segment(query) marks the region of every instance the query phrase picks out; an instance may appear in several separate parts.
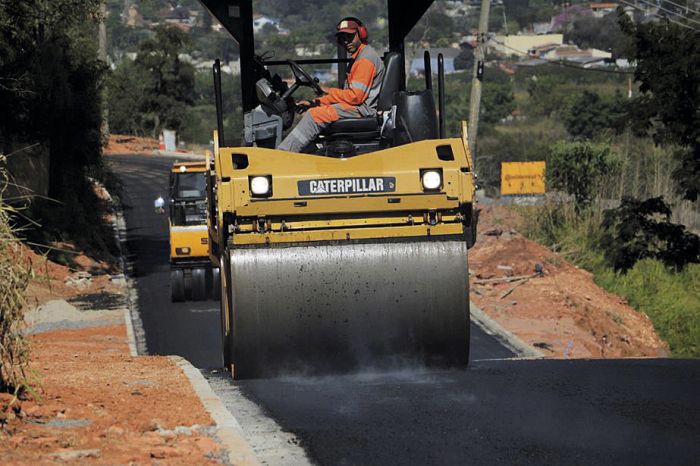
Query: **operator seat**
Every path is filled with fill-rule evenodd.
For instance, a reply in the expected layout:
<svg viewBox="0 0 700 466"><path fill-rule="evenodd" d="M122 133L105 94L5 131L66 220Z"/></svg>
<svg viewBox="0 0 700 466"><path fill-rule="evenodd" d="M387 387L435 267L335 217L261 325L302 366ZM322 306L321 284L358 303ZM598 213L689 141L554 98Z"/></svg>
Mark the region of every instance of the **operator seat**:
<svg viewBox="0 0 700 466"><path fill-rule="evenodd" d="M384 58L385 74L378 96L377 105L377 116L371 117L340 119L330 124L323 130L322 134L328 141L343 139L353 142L379 139L382 122L381 116L383 112L390 111L394 102L394 95L400 91L403 65L400 52L388 52Z"/></svg>

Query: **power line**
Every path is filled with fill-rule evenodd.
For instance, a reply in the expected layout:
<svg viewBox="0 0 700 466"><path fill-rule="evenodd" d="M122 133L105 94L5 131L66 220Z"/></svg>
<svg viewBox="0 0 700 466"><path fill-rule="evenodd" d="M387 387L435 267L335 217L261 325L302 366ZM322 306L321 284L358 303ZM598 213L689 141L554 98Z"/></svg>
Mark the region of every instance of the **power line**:
<svg viewBox="0 0 700 466"><path fill-rule="evenodd" d="M697 31L696 29L688 25L675 20L666 16L661 15L657 13L650 13L654 16L661 19L664 19L672 23L691 30L693 31ZM645 13L646 13L646 9L638 5L628 2L624 0L619 0L620 2Z"/></svg>
<svg viewBox="0 0 700 466"><path fill-rule="evenodd" d="M700 15L700 12L695 10L694 10L688 6L681 5L670 0L662 0L665 2L675 6L682 9L686 9L689 12L691 12L695 14Z"/></svg>
<svg viewBox="0 0 700 466"><path fill-rule="evenodd" d="M672 23L677 25L688 29L692 31L698 31L698 30L689 25L680 22L666 16L659 15L658 13L652 13L652 15L659 18L664 19ZM646 13L646 10L642 7L638 5L628 2L624 0L619 0L620 2L638 10L642 11Z"/></svg>
<svg viewBox="0 0 700 466"><path fill-rule="evenodd" d="M648 0L636 0L656 8L665 12L679 17L688 21L696 23L700 25L700 21L685 15L679 12L668 9L654 3ZM682 8L686 8L677 4L673 4L676 6ZM694 13L698 13L695 10ZM668 3L673 3L672 1ZM662 0L665 1L669 0Z"/></svg>
<svg viewBox="0 0 700 466"><path fill-rule="evenodd" d="M675 15L688 21L690 21L696 23L700 26L700 21L685 16L672 10L667 9L657 5L648 0L636 0L643 3L659 9L660 10L670 14Z"/></svg>

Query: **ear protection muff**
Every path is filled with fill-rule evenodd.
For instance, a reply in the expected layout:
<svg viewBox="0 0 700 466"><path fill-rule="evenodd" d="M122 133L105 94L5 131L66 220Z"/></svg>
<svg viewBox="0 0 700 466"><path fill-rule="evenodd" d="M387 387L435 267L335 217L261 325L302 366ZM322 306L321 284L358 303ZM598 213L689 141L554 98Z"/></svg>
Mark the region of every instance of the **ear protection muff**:
<svg viewBox="0 0 700 466"><path fill-rule="evenodd" d="M359 25L359 29L357 29L360 40L364 43L366 43L368 38L368 31L366 27L361 20L355 17L349 16L340 20L338 24L339 24L343 21L355 21Z"/></svg>

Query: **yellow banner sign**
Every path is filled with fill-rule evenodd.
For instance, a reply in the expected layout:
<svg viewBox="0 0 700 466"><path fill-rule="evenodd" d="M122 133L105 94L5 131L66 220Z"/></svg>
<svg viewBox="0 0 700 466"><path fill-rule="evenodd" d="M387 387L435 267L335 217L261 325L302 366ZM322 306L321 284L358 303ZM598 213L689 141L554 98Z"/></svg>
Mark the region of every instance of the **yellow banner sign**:
<svg viewBox="0 0 700 466"><path fill-rule="evenodd" d="M501 195L541 194L545 194L545 185L544 181L545 165L545 161L538 161L534 162L501 162Z"/></svg>

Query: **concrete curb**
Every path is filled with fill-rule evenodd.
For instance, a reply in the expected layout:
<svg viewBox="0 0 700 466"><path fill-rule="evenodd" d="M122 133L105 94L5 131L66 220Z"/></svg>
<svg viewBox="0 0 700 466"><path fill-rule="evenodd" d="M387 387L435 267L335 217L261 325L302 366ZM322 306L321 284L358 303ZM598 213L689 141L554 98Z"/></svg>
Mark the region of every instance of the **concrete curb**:
<svg viewBox="0 0 700 466"><path fill-rule="evenodd" d="M221 400L214 392L202 374L191 363L179 356L169 356L170 360L181 369L188 378L195 392L217 426L217 436L227 451L227 460L234 465L257 465L261 464L249 443L244 438L243 431L238 421L226 408Z"/></svg>
<svg viewBox="0 0 700 466"><path fill-rule="evenodd" d="M138 352L130 310L132 306L129 280L127 276L127 265L124 253L123 243L126 243L126 238L122 236L122 231L126 231L126 228L121 205L115 202L111 194L104 188L108 195L114 210L114 215L112 225L114 232L114 239L118 249L120 266L124 281L127 306L123 311L126 328L129 351L131 356L137 356Z"/></svg>
<svg viewBox="0 0 700 466"><path fill-rule="evenodd" d="M138 356L138 353L134 331L129 308L124 308L124 320L126 328L129 351L131 356Z"/></svg>
<svg viewBox="0 0 700 466"><path fill-rule="evenodd" d="M470 317L472 321L482 329L486 333L495 337L505 346L521 358L535 359L536 358L544 358L544 354L526 343L496 322L487 315L479 308L474 303L470 301Z"/></svg>

